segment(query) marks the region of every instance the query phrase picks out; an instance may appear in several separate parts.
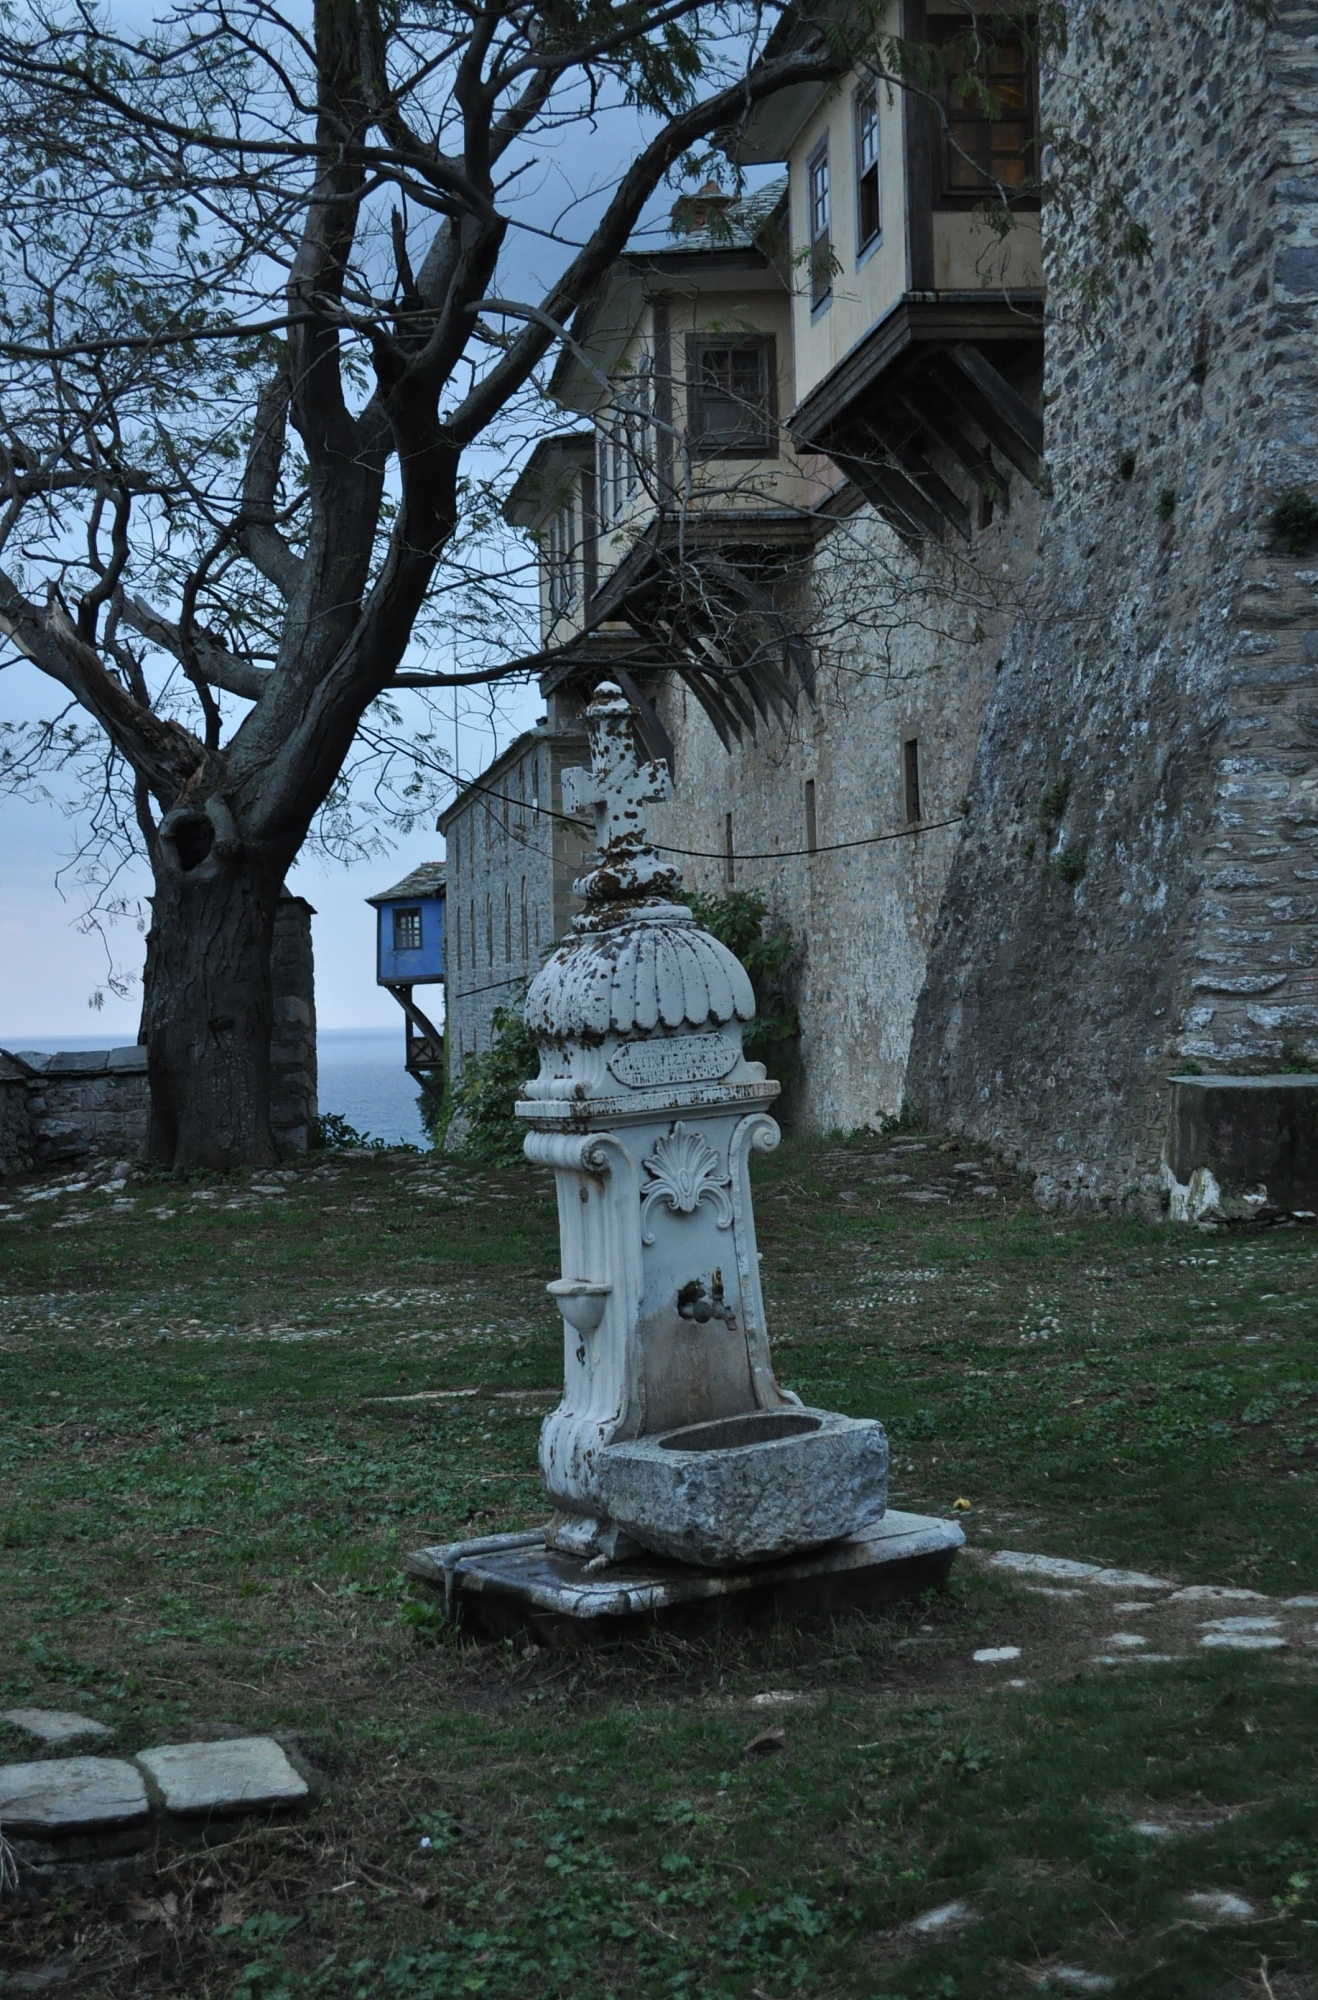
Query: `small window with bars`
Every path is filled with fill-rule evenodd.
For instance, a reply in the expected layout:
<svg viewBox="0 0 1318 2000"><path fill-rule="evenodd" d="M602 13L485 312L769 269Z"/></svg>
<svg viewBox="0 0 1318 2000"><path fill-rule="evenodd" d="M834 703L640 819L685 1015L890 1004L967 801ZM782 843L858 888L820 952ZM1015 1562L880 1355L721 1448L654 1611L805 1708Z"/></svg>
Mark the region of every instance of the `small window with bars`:
<svg viewBox="0 0 1318 2000"><path fill-rule="evenodd" d="M809 157L807 168L810 302L812 310L819 310L832 299L833 263L831 232L831 180L828 143L826 138Z"/></svg>
<svg viewBox="0 0 1318 2000"><path fill-rule="evenodd" d="M393 951L419 951L422 947L422 922L420 907L409 908L395 907L393 911Z"/></svg>
<svg viewBox="0 0 1318 2000"><path fill-rule="evenodd" d="M942 113L942 155L941 196L957 205L958 198L982 200L1002 189L1009 198L1015 190L1027 190L1037 171L1037 110L1033 58L1017 29L994 25L981 16L975 28L973 48L962 22L950 23L941 38L946 44L944 75L938 94Z"/></svg>
<svg viewBox="0 0 1318 2000"><path fill-rule="evenodd" d="M696 337L690 343L691 446L699 455L774 456L777 451L775 345L771 337Z"/></svg>
<svg viewBox="0 0 1318 2000"><path fill-rule="evenodd" d="M853 101L856 167L857 231L857 255L862 255L879 240L881 233L881 207L878 94L874 84L868 84L858 90Z"/></svg>

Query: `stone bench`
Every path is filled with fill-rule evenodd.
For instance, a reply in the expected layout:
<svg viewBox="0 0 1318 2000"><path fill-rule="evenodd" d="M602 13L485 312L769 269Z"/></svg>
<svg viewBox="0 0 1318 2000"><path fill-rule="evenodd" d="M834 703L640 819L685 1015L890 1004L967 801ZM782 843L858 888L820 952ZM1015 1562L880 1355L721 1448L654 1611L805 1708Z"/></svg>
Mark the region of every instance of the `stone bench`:
<svg viewBox="0 0 1318 2000"><path fill-rule="evenodd" d="M1253 1076L1176 1075L1171 1078L1171 1106L1165 1156L1173 1220L1204 1221L1267 1219L1286 1213L1308 1217L1318 1212L1318 1074L1278 1074Z"/></svg>

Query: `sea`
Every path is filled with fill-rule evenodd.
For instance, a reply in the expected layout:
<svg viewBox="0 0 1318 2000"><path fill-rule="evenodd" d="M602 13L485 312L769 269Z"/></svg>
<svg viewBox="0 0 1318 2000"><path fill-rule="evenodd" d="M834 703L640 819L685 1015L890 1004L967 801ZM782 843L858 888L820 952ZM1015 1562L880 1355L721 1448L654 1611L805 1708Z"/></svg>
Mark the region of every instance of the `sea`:
<svg viewBox="0 0 1318 2000"><path fill-rule="evenodd" d="M397 1027L320 1029L317 1036L320 1112L338 1114L360 1132L394 1145L404 1143L425 1147L428 1143L417 1109L418 1087L404 1069L404 1034L401 1014ZM0 1046L42 1053L123 1046L125 1037L84 1033L76 1036L0 1038Z"/></svg>

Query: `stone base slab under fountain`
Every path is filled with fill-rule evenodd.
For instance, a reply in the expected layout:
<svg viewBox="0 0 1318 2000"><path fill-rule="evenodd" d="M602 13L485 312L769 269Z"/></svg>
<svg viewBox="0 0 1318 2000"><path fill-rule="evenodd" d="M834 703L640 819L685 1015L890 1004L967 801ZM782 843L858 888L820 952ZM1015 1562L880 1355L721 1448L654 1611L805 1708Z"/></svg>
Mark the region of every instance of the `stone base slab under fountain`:
<svg viewBox="0 0 1318 2000"><path fill-rule="evenodd" d="M802 1555L718 1570L646 1556L616 1562L588 1561L547 1547L541 1530L419 1549L404 1561L408 1575L443 1591L450 1619L463 1629L489 1640L526 1636L545 1645L578 1645L615 1640L658 1627L733 1621L742 1625L777 1618L803 1623L914 1596L943 1582L965 1538L956 1521L889 1510L872 1528Z"/></svg>

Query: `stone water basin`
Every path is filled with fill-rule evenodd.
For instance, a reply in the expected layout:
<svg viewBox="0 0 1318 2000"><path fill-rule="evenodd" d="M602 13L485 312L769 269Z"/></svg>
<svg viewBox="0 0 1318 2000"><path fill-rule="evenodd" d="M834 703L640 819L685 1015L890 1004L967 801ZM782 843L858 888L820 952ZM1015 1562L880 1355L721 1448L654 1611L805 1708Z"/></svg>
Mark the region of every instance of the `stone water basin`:
<svg viewBox="0 0 1318 2000"><path fill-rule="evenodd" d="M881 1423L799 1407L745 1412L605 1446L597 1458L600 1493L609 1517L644 1547L683 1562L714 1569L813 1549L873 1526L885 1514L889 1447Z"/></svg>

